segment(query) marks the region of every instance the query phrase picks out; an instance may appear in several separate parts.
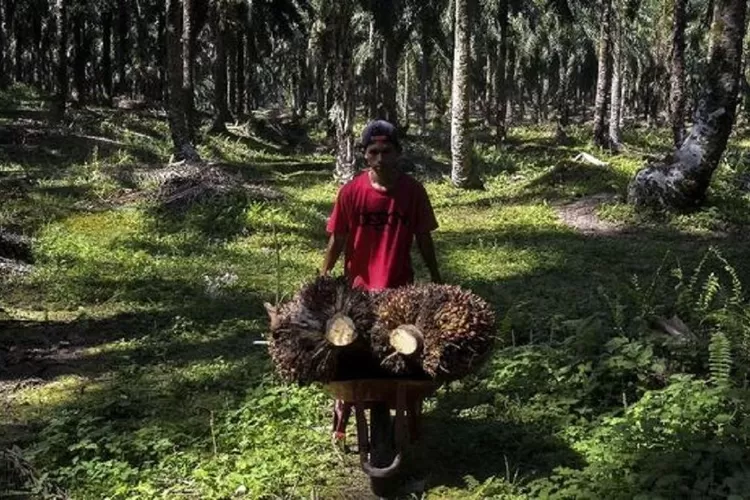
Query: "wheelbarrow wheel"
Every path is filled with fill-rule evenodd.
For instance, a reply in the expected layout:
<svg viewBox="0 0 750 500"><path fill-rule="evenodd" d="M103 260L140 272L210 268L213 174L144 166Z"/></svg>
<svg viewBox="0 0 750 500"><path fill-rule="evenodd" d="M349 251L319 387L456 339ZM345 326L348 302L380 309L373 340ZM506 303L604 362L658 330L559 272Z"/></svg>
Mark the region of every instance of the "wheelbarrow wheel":
<svg viewBox="0 0 750 500"><path fill-rule="evenodd" d="M375 403L370 410L370 463L376 467L387 467L393 463L397 453L395 438L395 424L394 419L391 415L389 406L385 403ZM370 478L372 493L381 497L394 496L397 486L397 475L383 478L375 477Z"/></svg>

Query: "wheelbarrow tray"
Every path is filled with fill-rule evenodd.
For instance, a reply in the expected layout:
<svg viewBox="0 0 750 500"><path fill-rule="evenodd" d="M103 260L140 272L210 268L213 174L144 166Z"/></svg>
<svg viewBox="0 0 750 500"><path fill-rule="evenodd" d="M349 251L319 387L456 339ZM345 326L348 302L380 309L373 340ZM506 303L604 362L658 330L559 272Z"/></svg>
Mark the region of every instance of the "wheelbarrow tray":
<svg viewBox="0 0 750 500"><path fill-rule="evenodd" d="M394 408L397 407L399 395L407 402L418 401L431 396L436 392L439 384L430 380L406 379L351 379L353 380L333 381L324 385L324 389L335 399L356 403L364 403L383 402Z"/></svg>

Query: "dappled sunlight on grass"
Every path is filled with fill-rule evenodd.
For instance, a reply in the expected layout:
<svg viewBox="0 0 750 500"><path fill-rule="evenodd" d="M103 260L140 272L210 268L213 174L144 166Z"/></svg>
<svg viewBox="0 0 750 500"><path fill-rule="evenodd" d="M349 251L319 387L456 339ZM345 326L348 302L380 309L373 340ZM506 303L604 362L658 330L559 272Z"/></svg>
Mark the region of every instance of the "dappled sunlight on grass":
<svg viewBox="0 0 750 500"><path fill-rule="evenodd" d="M552 250L542 251L529 250L525 251L491 244L486 246L480 237L475 245L471 248L457 246L454 250L445 253L445 266L452 276L460 277L459 281L480 279L490 281L496 281L500 287L504 280L533 272L542 272L556 268L563 264L564 255Z"/></svg>
<svg viewBox="0 0 750 500"><path fill-rule="evenodd" d="M11 417L15 420L27 422L33 422L38 419L47 419L52 408L74 403L86 389L97 390L101 383L91 381L88 376L78 375L63 375L41 387L30 387L19 390L13 394L9 401L13 404L9 408Z"/></svg>
<svg viewBox="0 0 750 500"><path fill-rule="evenodd" d="M500 236L505 227L509 226L520 232L533 231L539 228L558 228L562 231L566 230L559 221L553 209L544 205L505 205L501 202L487 206L477 203L469 207L462 207L459 211L450 206L438 211L437 217L440 225L437 235L447 232L460 234L465 232L469 235L476 231L487 231L498 230Z"/></svg>

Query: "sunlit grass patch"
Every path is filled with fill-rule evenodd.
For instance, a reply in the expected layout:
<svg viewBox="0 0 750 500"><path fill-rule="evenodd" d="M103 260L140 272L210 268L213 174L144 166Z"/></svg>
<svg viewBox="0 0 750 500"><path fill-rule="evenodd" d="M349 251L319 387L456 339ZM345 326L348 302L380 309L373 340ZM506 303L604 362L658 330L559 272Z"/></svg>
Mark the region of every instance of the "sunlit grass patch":
<svg viewBox="0 0 750 500"><path fill-rule="evenodd" d="M18 391L10 397L8 409L9 414L5 414L5 418L11 417L17 421L30 422L37 422L47 419L49 408L58 407L75 402L78 397L87 390L96 390L100 384L91 381L88 377L77 375L64 375L41 387L29 386Z"/></svg>

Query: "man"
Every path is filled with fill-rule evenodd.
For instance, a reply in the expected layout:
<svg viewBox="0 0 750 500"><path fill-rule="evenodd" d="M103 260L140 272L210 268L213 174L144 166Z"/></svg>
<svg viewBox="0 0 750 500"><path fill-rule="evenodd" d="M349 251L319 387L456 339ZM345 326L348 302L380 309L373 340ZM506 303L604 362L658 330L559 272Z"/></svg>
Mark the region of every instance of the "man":
<svg viewBox="0 0 750 500"><path fill-rule="evenodd" d="M401 147L395 126L385 121L380 120L369 123L362 135L362 146L368 169L340 188L327 228L330 237L321 272L324 276L334 267L341 253L345 250L345 272L354 286L370 290L399 287L413 282L413 270L410 255L411 244L415 240L433 281L440 282L441 278L437 264L431 232L438 227L429 198L423 186L417 180L398 169Z"/></svg>
<svg viewBox="0 0 750 500"><path fill-rule="evenodd" d="M414 278L410 252L414 240L434 282L442 282L438 267L431 233L438 225L426 190L416 179L401 171L398 165L401 153L401 147L396 128L386 121L378 120L367 125L362 135L362 146L367 169L340 188L327 228L330 237L321 271L324 276L331 271L344 250L344 272L354 287L372 290L400 287L412 283ZM336 400L334 411L333 441L343 441L352 405Z"/></svg>

